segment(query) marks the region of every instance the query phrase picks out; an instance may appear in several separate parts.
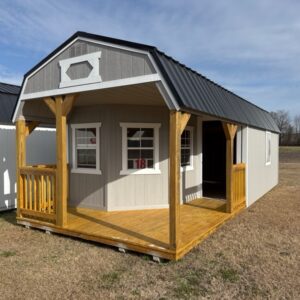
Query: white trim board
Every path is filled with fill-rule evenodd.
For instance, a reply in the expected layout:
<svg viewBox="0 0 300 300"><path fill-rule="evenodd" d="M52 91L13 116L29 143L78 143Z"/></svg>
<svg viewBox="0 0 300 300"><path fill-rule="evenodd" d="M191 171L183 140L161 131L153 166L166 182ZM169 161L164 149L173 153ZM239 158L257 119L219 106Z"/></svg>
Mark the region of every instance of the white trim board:
<svg viewBox="0 0 300 300"><path fill-rule="evenodd" d="M131 85L160 81L159 74L151 74L149 75L145 75L139 76L123 79L114 80L88 84L78 85L70 87L66 87L62 88L39 92L21 95L23 96L19 100L28 100L37 99L50 96L56 96L64 94L78 93L80 92L98 90L124 86Z"/></svg>
<svg viewBox="0 0 300 300"><path fill-rule="evenodd" d="M161 174L159 162L159 129L162 125L159 123L134 123L120 122L120 126L122 130L122 170L120 170L120 175L148 175ZM154 129L154 135L153 139L154 143L154 155L153 160L154 164L154 168L134 169L128 169L127 165L128 159L127 133L127 128L149 128Z"/></svg>
<svg viewBox="0 0 300 300"><path fill-rule="evenodd" d="M71 173L79 173L96 175L100 175L102 174L101 170L100 153L100 129L102 125L99 121L98 123L85 123L71 124L72 136L72 164ZM77 168L76 161L76 154L75 152L77 151L75 133L76 129L80 129L81 128L96 128L96 167L95 169L83 168Z"/></svg>

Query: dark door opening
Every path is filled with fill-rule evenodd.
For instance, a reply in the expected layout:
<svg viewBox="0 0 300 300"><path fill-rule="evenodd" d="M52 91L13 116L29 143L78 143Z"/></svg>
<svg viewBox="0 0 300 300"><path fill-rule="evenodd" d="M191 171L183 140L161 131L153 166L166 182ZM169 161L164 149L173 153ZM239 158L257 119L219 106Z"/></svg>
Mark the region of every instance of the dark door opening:
<svg viewBox="0 0 300 300"><path fill-rule="evenodd" d="M226 140L221 121L207 121L203 123L203 189L203 196L213 198L219 198L226 199Z"/></svg>

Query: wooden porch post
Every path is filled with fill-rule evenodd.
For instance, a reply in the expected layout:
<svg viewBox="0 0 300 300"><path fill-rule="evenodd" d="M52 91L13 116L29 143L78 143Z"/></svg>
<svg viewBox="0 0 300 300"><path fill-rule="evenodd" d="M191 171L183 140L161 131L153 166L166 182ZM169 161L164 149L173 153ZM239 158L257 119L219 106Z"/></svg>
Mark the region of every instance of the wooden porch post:
<svg viewBox="0 0 300 300"><path fill-rule="evenodd" d="M24 180L22 176L21 177L20 168L27 166L26 165L26 138L39 124L39 122L34 122L36 121L26 123L24 119L21 119L16 122L16 162L17 184L17 217L21 217L20 210L25 207L24 206Z"/></svg>
<svg viewBox="0 0 300 300"><path fill-rule="evenodd" d="M170 111L169 146L169 238L170 248L174 250L178 247L180 236L180 172L181 150L181 135L187 124L190 117L190 114L174 111Z"/></svg>
<svg viewBox="0 0 300 300"><path fill-rule="evenodd" d="M24 191L24 186L23 178L20 173L20 168L24 167L26 164L26 136L25 132L26 128L25 124L25 120L18 120L16 123L16 157L17 189L17 217L20 217L20 211L23 207Z"/></svg>
<svg viewBox="0 0 300 300"><path fill-rule="evenodd" d="M56 182L56 224L61 227L65 227L67 224L67 208L68 186L67 154L66 143L66 129L67 121L66 123L67 116L71 109L75 100L76 95L69 95L64 98L61 96L56 96L54 101L52 98L45 98L44 101L48 108L52 111L56 118Z"/></svg>
<svg viewBox="0 0 300 300"><path fill-rule="evenodd" d="M233 157L234 146L233 144L235 135L237 130L237 126L233 124L223 122L222 124L226 138L226 198L227 202L226 209L228 213L232 213L233 211L233 207L232 203L233 199Z"/></svg>

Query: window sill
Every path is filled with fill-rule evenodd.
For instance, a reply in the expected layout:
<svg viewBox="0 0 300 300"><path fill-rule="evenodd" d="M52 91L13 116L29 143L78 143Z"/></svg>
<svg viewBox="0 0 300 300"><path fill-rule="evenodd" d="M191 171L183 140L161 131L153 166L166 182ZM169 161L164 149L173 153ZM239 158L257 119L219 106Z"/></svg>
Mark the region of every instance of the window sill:
<svg viewBox="0 0 300 300"><path fill-rule="evenodd" d="M190 171L194 170L193 166L185 166L187 167L182 167L180 168L181 172Z"/></svg>
<svg viewBox="0 0 300 300"><path fill-rule="evenodd" d="M71 168L71 173L87 174L96 175L102 175L102 174L101 170L85 169L77 169L73 168L72 170Z"/></svg>
<svg viewBox="0 0 300 300"><path fill-rule="evenodd" d="M160 170L152 169L143 169L141 170L122 170L120 171L120 175L154 175L161 174L161 172Z"/></svg>

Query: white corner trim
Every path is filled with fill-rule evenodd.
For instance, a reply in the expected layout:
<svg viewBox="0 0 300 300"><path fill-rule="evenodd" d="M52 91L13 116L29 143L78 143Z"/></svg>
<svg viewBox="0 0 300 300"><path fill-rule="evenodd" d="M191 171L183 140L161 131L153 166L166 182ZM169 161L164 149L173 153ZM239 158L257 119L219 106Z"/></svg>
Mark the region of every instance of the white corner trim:
<svg viewBox="0 0 300 300"><path fill-rule="evenodd" d="M246 162L245 160L246 166L246 207L249 207L249 174L249 127L245 127L246 135Z"/></svg>
<svg viewBox="0 0 300 300"><path fill-rule="evenodd" d="M46 91L27 94L23 94L19 100L28 100L46 97L51 96L55 96L65 94L76 93L88 91L104 89L116 87L146 83L159 81L160 79L158 74L148 74L150 75L145 75L122 79L108 81L104 81L100 82L81 85L56 89Z"/></svg>
<svg viewBox="0 0 300 300"><path fill-rule="evenodd" d="M78 85L89 84L93 83L100 82L102 81L101 77L99 73L99 60L101 57L101 51L97 51L99 52L95 52L87 54L66 59L58 61L61 69L61 81L59 86L60 88L73 86ZM74 64L83 63L83 62L87 62L91 65L92 69L90 73L87 77L73 80L68 76L67 72L70 67Z"/></svg>

